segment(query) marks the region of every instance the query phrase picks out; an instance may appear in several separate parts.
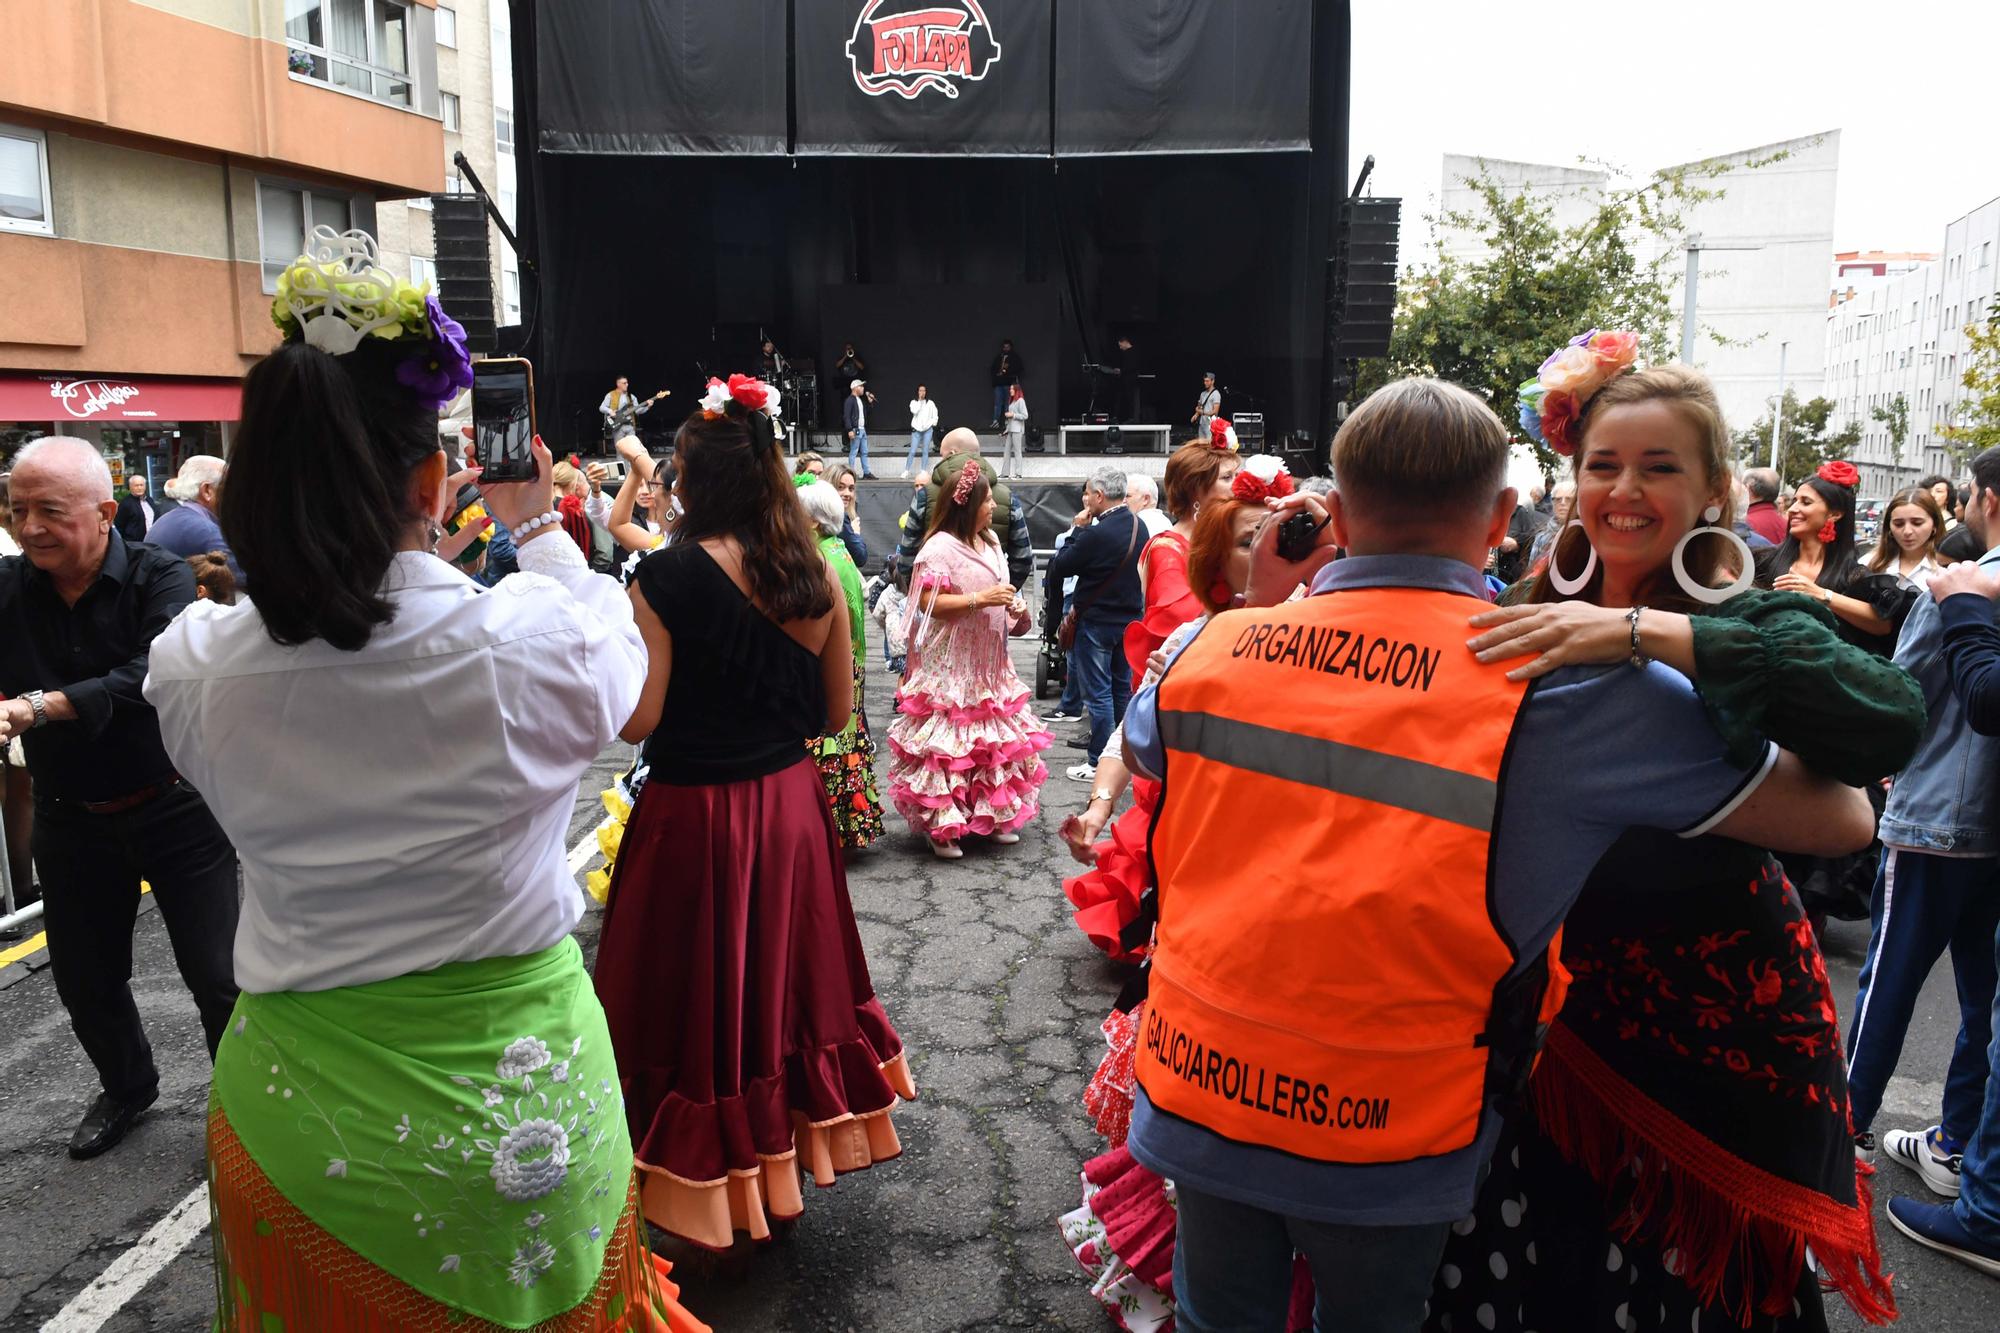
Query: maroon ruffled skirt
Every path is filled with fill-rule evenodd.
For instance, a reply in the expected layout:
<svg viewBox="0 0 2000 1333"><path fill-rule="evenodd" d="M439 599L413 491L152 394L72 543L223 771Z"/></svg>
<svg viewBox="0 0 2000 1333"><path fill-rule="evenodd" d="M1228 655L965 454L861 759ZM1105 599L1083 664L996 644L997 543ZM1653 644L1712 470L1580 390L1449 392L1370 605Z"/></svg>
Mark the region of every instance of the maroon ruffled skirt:
<svg viewBox="0 0 2000 1333"><path fill-rule="evenodd" d="M901 1152L888 1112L900 1098L915 1097L900 1039L874 996L817 767L803 753L798 763L768 777L702 787L647 782L626 828L608 898L594 977L618 1061L647 1217L662 1228L713 1248L726 1248L739 1231L763 1240L770 1224L801 1213L800 1167L820 1184Z"/></svg>

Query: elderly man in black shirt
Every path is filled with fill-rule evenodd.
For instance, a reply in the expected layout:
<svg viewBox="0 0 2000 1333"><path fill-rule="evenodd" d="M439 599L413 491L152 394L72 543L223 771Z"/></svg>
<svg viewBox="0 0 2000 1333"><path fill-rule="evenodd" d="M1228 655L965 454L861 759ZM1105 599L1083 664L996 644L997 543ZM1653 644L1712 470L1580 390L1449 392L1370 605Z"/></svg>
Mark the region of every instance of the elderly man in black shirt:
<svg viewBox="0 0 2000 1333"><path fill-rule="evenodd" d="M0 561L0 742L21 734L36 793L34 846L44 888L45 927L56 986L80 1043L98 1072L103 1088L71 1138L70 1155L87 1159L114 1146L158 1095L158 1074L130 987L133 935L142 878L150 883L185 983L194 996L212 1056L236 1000L231 955L238 914L237 856L199 794L178 778L162 746L155 713L141 694L151 642L196 595L187 563L156 547L128 543L112 526L117 507L107 466L93 448L80 441L56 438L31 442L18 456L11 477L12 526L25 554Z"/></svg>

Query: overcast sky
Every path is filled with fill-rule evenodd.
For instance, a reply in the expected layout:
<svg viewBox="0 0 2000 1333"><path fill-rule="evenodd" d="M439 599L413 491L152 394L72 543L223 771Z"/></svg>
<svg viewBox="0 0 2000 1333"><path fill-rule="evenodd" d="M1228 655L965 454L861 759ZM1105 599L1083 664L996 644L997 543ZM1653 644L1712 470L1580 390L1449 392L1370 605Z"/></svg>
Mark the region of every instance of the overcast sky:
<svg viewBox="0 0 2000 1333"><path fill-rule="evenodd" d="M1353 0L1352 180L1367 154L1377 157L1372 192L1405 197L1406 228L1434 207L1446 151L1568 166L1580 156L1608 159L1636 172L1834 129L1841 131L1834 249L1936 250L1947 223L2000 194L2000 0L1901 0L1893 5L1842 0L1684 0L1672 6L1606 3L1558 7L1480 0Z"/></svg>

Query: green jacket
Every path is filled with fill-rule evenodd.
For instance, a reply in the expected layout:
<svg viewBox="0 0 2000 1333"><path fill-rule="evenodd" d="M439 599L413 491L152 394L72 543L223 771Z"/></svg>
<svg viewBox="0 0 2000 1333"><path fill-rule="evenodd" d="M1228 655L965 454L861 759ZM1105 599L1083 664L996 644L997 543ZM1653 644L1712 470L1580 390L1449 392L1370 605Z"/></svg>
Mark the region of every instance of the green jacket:
<svg viewBox="0 0 2000 1333"><path fill-rule="evenodd" d="M1006 483L1000 481L992 465L982 457L979 464L995 501L993 531L1007 557L1010 582L1020 588L1031 576L1033 564L1032 543L1024 507ZM933 468L930 479L914 495L904 522L898 552L905 567L913 563L922 545L928 525L928 511L936 503L948 476L955 485L963 454L940 460Z"/></svg>

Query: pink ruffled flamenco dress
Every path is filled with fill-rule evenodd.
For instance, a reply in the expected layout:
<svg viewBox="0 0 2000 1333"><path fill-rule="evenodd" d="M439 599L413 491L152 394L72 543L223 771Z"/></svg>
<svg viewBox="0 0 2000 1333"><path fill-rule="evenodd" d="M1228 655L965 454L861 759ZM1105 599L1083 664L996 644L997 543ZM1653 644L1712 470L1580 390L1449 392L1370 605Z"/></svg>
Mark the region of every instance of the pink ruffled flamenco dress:
<svg viewBox="0 0 2000 1333"><path fill-rule="evenodd" d="M1031 709L1032 695L1013 667L1008 650L1009 631L1026 632L1028 616L1011 620L1005 607L988 608L949 618L929 612L939 594L972 594L1007 583L1004 555L992 541L975 548L941 531L927 540L912 570L907 671L897 697L897 716L888 730L891 801L915 831L936 843L954 842L963 837L1013 834L1034 817L1047 771L1039 755L1053 740Z"/></svg>

